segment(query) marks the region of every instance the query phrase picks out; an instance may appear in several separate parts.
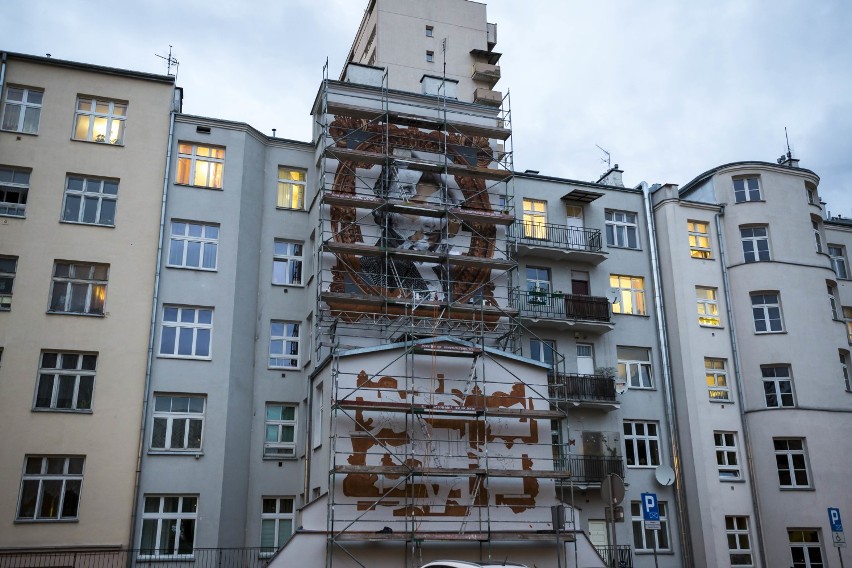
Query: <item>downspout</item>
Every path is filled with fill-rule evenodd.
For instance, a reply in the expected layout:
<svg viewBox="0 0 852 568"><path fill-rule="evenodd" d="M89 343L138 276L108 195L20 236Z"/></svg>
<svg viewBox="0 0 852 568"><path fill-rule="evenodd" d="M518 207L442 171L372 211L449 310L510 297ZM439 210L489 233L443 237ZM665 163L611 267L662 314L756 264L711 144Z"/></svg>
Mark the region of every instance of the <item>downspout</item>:
<svg viewBox="0 0 852 568"><path fill-rule="evenodd" d="M761 566L765 566L764 542L763 531L760 513L760 507L753 465L753 455L748 423L745 414L743 384L736 331L735 329L727 267L726 254L726 249L721 228L721 219L724 214L724 205L720 205L720 211L715 216L715 224L719 243L721 264L727 314L734 366L734 374L737 393L737 400L741 420L749 481L749 485L754 508L755 529Z"/></svg>
<svg viewBox="0 0 852 568"><path fill-rule="evenodd" d="M5 84L5 72L6 68L7 52L3 51L4 52L0 52L0 96L2 96Z"/></svg>
<svg viewBox="0 0 852 568"><path fill-rule="evenodd" d="M662 276L658 256L655 221L652 213L650 188L645 181L640 184L643 192L648 231L654 290L654 301L657 324L657 338L662 360L666 425L671 443L672 463L675 474L675 498L677 502L678 523L680 531L681 557L683 566L692 566L692 544L690 535L688 509L684 486L682 466L680 456L680 443L677 425L677 413L673 397L673 385L666 320L661 285Z"/></svg>
<svg viewBox="0 0 852 568"><path fill-rule="evenodd" d="M170 168L176 111L174 105L174 92L170 103L171 107L166 159L161 206L160 224L157 250L153 299L151 313L147 359L139 440L138 444L137 463L135 475L130 537L128 541L132 550L137 522L141 469L147 430L147 410L149 405L154 346L156 318L158 311L158 304L165 222Z"/></svg>

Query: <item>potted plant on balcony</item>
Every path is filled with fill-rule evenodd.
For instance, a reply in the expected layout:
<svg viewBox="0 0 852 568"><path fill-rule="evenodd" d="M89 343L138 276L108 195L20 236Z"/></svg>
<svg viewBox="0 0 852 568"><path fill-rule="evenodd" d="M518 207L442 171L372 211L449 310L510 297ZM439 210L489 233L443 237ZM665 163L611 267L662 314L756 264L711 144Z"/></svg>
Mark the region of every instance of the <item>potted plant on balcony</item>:
<svg viewBox="0 0 852 568"><path fill-rule="evenodd" d="M528 295L528 300L529 304L538 305L546 305L547 301L548 291L545 289L537 287L534 287L529 290Z"/></svg>

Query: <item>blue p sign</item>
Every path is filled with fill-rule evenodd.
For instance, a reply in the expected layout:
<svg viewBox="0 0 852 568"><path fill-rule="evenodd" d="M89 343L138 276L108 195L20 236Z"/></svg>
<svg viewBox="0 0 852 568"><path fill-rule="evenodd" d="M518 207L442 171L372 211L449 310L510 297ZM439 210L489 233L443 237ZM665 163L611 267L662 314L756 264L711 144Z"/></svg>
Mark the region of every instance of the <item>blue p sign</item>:
<svg viewBox="0 0 852 568"><path fill-rule="evenodd" d="M828 508L828 512L829 520L832 532L843 532L843 529L839 509L837 508Z"/></svg>
<svg viewBox="0 0 852 568"><path fill-rule="evenodd" d="M655 493L641 493L643 521L659 521L660 517L657 497Z"/></svg>

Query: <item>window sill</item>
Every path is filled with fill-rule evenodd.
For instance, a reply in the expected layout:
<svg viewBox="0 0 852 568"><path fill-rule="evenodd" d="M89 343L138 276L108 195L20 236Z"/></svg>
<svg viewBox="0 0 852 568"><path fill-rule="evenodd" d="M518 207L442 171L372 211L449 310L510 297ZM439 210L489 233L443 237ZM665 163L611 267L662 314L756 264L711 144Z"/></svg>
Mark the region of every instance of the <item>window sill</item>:
<svg viewBox="0 0 852 568"><path fill-rule="evenodd" d="M306 284L292 284L280 283L272 282L271 284L272 286L288 288L293 288L302 289L306 288Z"/></svg>
<svg viewBox="0 0 852 568"><path fill-rule="evenodd" d="M660 464L648 465L631 465L625 464L625 468L626 467L630 469L649 469L647 470L654 469L660 466L658 465Z"/></svg>
<svg viewBox="0 0 852 568"><path fill-rule="evenodd" d="M90 409L70 409L48 408L44 408L34 407L31 412L46 413L76 414L92 415L93 411Z"/></svg>
<svg viewBox="0 0 852 568"><path fill-rule="evenodd" d="M626 316L639 317L650 318L650 314L637 314L627 313L613 312L612 316Z"/></svg>
<svg viewBox="0 0 852 568"><path fill-rule="evenodd" d="M811 492L815 491L815 488L811 486L803 487L791 487L779 486L779 490L783 492L789 492L802 491Z"/></svg>
<svg viewBox="0 0 852 568"><path fill-rule="evenodd" d="M55 311L49 310L45 313L48 315L78 316L93 318L105 318L107 314L99 314L87 313L75 312Z"/></svg>
<svg viewBox="0 0 852 568"><path fill-rule="evenodd" d="M72 137L71 141L84 143L91 144L108 147L117 147L124 148L124 142L112 144L114 143L101 142L90 140L77 139Z"/></svg>
<svg viewBox="0 0 852 568"><path fill-rule="evenodd" d="M200 361L212 361L212 357L204 357L186 356L176 355L162 354L158 354L156 358L167 359L183 360Z"/></svg>
<svg viewBox="0 0 852 568"><path fill-rule="evenodd" d="M755 335L779 335L786 334L788 333L784 330L780 330L782 331L755 331Z"/></svg>
<svg viewBox="0 0 852 568"><path fill-rule="evenodd" d="M707 260L714 261L717 259L714 257L708 257L692 256L691 254L691 258L697 260Z"/></svg>
<svg viewBox="0 0 852 568"><path fill-rule="evenodd" d="M21 131L6 129L0 129L0 132L4 132L10 134L18 135L22 135L36 137L38 136L38 133L32 133Z"/></svg>
<svg viewBox="0 0 852 568"><path fill-rule="evenodd" d="M284 207L276 206L276 210L283 211L298 211L305 212L305 211L304 207L300 208L296 208Z"/></svg>
<svg viewBox="0 0 852 568"><path fill-rule="evenodd" d="M620 246L607 244L607 248L617 249L622 250L630 250L640 252L643 250L641 248L637 247Z"/></svg>
<svg viewBox="0 0 852 568"><path fill-rule="evenodd" d="M755 200L750 200L736 201L735 199L735 205L737 205L749 203L766 203L766 199L757 199Z"/></svg>
<svg viewBox="0 0 852 568"><path fill-rule="evenodd" d="M142 562L194 562L195 558L193 554L186 554L184 555L137 555L135 560Z"/></svg>
<svg viewBox="0 0 852 568"><path fill-rule="evenodd" d="M268 366L267 369L271 371L296 371L300 370L300 367L278 367Z"/></svg>
<svg viewBox="0 0 852 568"><path fill-rule="evenodd" d="M63 224L74 225L91 226L96 227L100 227L114 229L115 225L114 224L110 225L97 223L91 223L75 221L71 221L62 219L59 222Z"/></svg>
<svg viewBox="0 0 852 568"><path fill-rule="evenodd" d="M185 266L167 264L166 267L169 268L185 270L201 272L215 273L218 272L218 268L205 268Z"/></svg>
<svg viewBox="0 0 852 568"><path fill-rule="evenodd" d="M699 323L699 327L707 329L722 330L725 328L721 325L717 325L703 324Z"/></svg>
<svg viewBox="0 0 852 568"><path fill-rule="evenodd" d="M222 187L209 186L205 186L189 184L175 182L175 186L190 188L200 189L204 190L223 191Z"/></svg>
<svg viewBox="0 0 852 568"><path fill-rule="evenodd" d="M647 556L654 555L655 551L652 549L638 549L634 551L637 556ZM656 554L661 555L673 556L674 552L670 549L657 549Z"/></svg>
<svg viewBox="0 0 852 568"><path fill-rule="evenodd" d="M709 398L708 401L712 403L719 404L734 404L733 400L729 399L728 399Z"/></svg>
<svg viewBox="0 0 852 568"><path fill-rule="evenodd" d="M147 452L148 455L176 456L193 457L197 459L205 455L203 451L199 450L178 450L156 449L148 449Z"/></svg>
<svg viewBox="0 0 852 568"><path fill-rule="evenodd" d="M0 213L0 217L18 219L26 219L26 215L16 215L4 213Z"/></svg>
<svg viewBox="0 0 852 568"><path fill-rule="evenodd" d="M71 523L79 523L78 517L73 519L15 519L14 524L42 524L46 523L51 524L56 524L60 523L64 524Z"/></svg>
<svg viewBox="0 0 852 568"><path fill-rule="evenodd" d="M0 307L0 312L10 312L11 310L11 308L9 307Z"/></svg>
<svg viewBox="0 0 852 568"><path fill-rule="evenodd" d="M719 481L723 483L745 483L745 479L741 477L737 478L731 478L719 477Z"/></svg>
<svg viewBox="0 0 852 568"><path fill-rule="evenodd" d="M275 456L265 455L261 458L265 461L296 461L299 459L296 455L290 456Z"/></svg>

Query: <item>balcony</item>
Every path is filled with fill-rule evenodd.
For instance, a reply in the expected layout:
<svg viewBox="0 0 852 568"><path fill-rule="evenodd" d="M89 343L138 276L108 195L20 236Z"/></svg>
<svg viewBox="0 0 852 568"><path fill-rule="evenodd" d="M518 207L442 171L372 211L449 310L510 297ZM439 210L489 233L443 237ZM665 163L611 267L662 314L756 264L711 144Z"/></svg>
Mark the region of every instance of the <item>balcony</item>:
<svg viewBox="0 0 852 568"><path fill-rule="evenodd" d="M514 225L512 229L518 252L522 254L533 254L537 256L577 261L597 265L607 258L607 253L602 249L601 230L553 224L530 224L521 222Z"/></svg>
<svg viewBox="0 0 852 568"><path fill-rule="evenodd" d="M502 105L503 96L501 92L483 88L477 88L474 92L474 102L479 104L498 107Z"/></svg>
<svg viewBox="0 0 852 568"><path fill-rule="evenodd" d="M604 561L607 567L618 568L633 568L632 557L632 548L628 545L620 545L616 546L608 545L603 545L594 547Z"/></svg>
<svg viewBox="0 0 852 568"><path fill-rule="evenodd" d="M613 377L601 375L565 374L556 374L549 377L549 397L563 410L567 410L573 407L586 408L594 408L609 411L619 408L619 403L616 398L615 381Z"/></svg>
<svg viewBox="0 0 852 568"><path fill-rule="evenodd" d="M473 65L471 78L475 81L485 83L490 87L492 87L501 79L501 71L499 66L482 62L477 62Z"/></svg>
<svg viewBox="0 0 852 568"><path fill-rule="evenodd" d="M604 333L613 329L614 325L611 320L610 307L608 298L583 295L567 294L555 292L516 291L512 294L511 301L513 308L517 309L521 318L529 323L539 324L548 327Z"/></svg>
<svg viewBox="0 0 852 568"><path fill-rule="evenodd" d="M567 471L571 473L571 478L559 482L566 484L572 483L582 485L600 485L608 474L614 473L624 478L624 464L623 457L619 456L607 457L601 456L568 455L559 459L556 465L557 471Z"/></svg>

